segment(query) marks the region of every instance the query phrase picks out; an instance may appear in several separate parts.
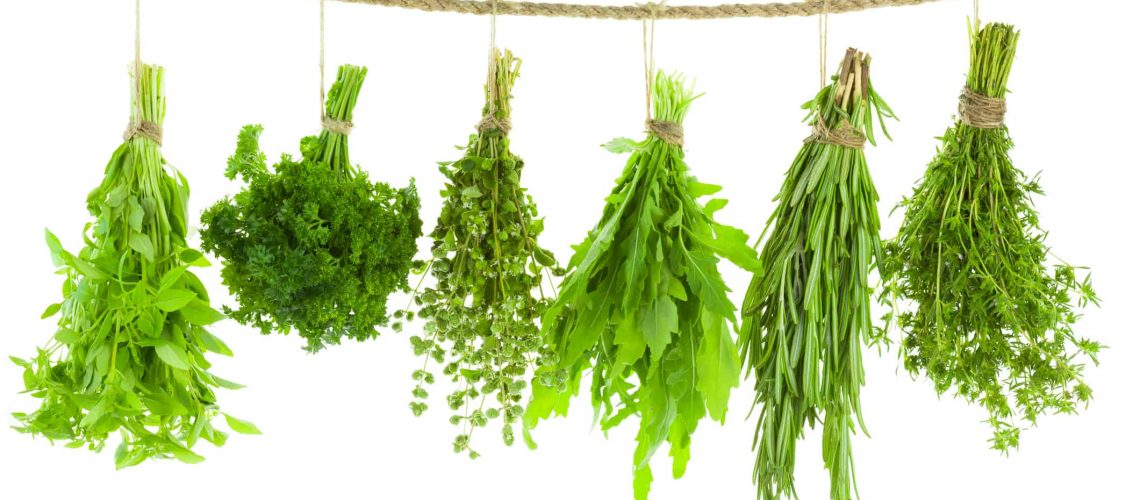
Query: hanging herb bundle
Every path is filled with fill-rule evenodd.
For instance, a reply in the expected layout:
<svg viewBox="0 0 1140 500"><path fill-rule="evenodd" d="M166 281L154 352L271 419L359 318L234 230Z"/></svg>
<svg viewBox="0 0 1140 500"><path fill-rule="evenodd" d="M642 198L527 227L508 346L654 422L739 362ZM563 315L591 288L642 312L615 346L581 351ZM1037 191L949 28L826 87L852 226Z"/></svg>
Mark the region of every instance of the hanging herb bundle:
<svg viewBox="0 0 1140 500"><path fill-rule="evenodd" d="M229 159L226 176L232 180L240 175L246 186L237 196L219 201L202 214L202 247L223 259L223 280L240 304L238 308L225 311L238 322L259 327L262 333L297 331L307 342L306 349L313 353L346 337L360 342L378 336L377 328L388 325L387 298L393 291L408 291L408 277L416 251L416 239L422 235L418 196L414 183L402 189L369 180L367 173L349 162L348 139L353 112L367 69L344 64L328 95L322 133L302 139L300 161L284 154L271 173L259 146L260 125L245 126L239 135L235 154Z"/></svg>
<svg viewBox="0 0 1140 500"><path fill-rule="evenodd" d="M444 365L443 372L457 387L446 399L452 412L451 423L463 429L453 442L455 453L468 452L472 459L479 455L471 446L472 432L500 416L503 421L501 437L508 446L514 443L514 427L523 412L520 402L527 385L525 377L545 354L537 322L550 303L542 291L544 273L553 288L552 275L562 275L552 253L537 244L544 225L533 199L519 183L524 161L510 151L510 93L522 64L510 51L495 52L486 92L487 101L478 133L471 135L463 157L457 161L440 163L440 170L447 178L442 210L432 236L432 258L428 265L436 288L426 288L414 295L420 317L425 319L424 335L410 338L416 356L424 356L424 367L412 374L417 382L410 407L418 417L427 409L427 386L436 377L426 369L430 358Z"/></svg>
<svg viewBox="0 0 1140 500"><path fill-rule="evenodd" d="M888 278L884 296L888 299L906 298L896 307L895 318L903 333L902 352L905 367L914 374L926 373L939 393L951 392L987 409L993 431L992 447L1002 451L1018 447L1020 419L1034 425L1039 414L1075 412L1079 404L1089 402L1092 390L1083 382L1081 354L1096 362L1100 343L1077 337L1072 328L1079 316L1075 307L1098 302L1088 277L1077 278L1077 268L1065 263L1047 264L1049 250L1030 196L1043 194L1036 178L1030 179L1013 165L1008 154L1013 145L1003 121L1007 84L1019 35L1011 25L989 24L978 32L978 25L971 25L971 63L967 84L960 99L960 118L943 136L940 150L909 198L900 203L906 215L898 236L886 244L885 274Z"/></svg>
<svg viewBox="0 0 1140 500"><path fill-rule="evenodd" d="M870 57L849 48L837 76L813 100L804 105L814 129L791 166L776 200L779 205L765 226L766 239L760 257L765 272L754 277L746 295L743 309L742 354L755 379L755 406L761 408L753 446L757 454L753 475L761 499L795 496L794 479L796 448L805 426L823 422L823 458L831 477L831 499L851 499L854 482L851 442L856 423L866 432L860 409L860 389L863 384L862 346L872 335L868 275L881 258L877 196L862 148L866 140L874 144L873 122L894 117L888 105L876 94L869 77Z"/></svg>
<svg viewBox="0 0 1140 500"><path fill-rule="evenodd" d="M186 243L189 188L184 177L166 164L159 149L165 110L162 67L138 65L131 126L106 167L104 181L88 195L87 207L96 220L85 227L83 249L77 254L68 253L54 235L47 232L47 242L59 274L65 277L62 302L49 306L42 317L59 316L57 330L50 343L30 359L11 359L24 370L25 391L42 402L35 412L14 414L21 432L69 442L66 446L101 451L110 435L118 431L123 439L115 454L116 468L136 465L149 458L174 458L192 464L204 459L190 449L201 439L221 447L228 435L211 424L219 412L213 389L241 387L211 374L205 352L232 355L228 347L204 328L224 317L211 307L206 289L189 268L210 265L200 253ZM229 427L240 433L259 433L253 425L225 414Z"/></svg>
<svg viewBox="0 0 1140 500"><path fill-rule="evenodd" d="M653 87L653 119L646 123L650 133L642 143L620 138L606 146L614 153L633 153L607 202L601 221L577 249L558 297L543 319L546 342L556 355L540 372L524 421L524 430L532 429L539 420L555 414L564 415L586 372L590 371L592 400L604 431L614 427L633 414L641 417L634 460L634 497L647 499L653 476L648 462L664 442L670 442L674 478L683 476L690 455L691 436L705 415L723 423L730 390L738 384L740 362L730 329L736 314L716 265L722 256L750 270L758 270L757 259L743 231L715 222L712 215L727 204L722 198L700 204L695 199L718 192L719 186L699 183L691 176L682 151L682 122L695 95L679 76L657 72Z"/></svg>

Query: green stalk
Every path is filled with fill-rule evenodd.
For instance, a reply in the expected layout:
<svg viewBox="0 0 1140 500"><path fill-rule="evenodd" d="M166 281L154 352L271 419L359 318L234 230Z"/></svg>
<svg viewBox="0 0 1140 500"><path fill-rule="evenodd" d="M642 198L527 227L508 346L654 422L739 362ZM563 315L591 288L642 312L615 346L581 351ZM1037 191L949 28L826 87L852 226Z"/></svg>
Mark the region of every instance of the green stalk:
<svg viewBox="0 0 1140 500"><path fill-rule="evenodd" d="M831 476L831 499L851 499L855 484L851 439L856 423L865 431L858 400L863 382L862 345L871 336L869 272L878 264L880 252L877 195L862 149L808 139L794 161L777 198L778 206L764 228L766 237L760 257L765 272L755 275L745 297L741 338L742 356L755 379L755 407L761 408L753 446L757 454L752 480L758 485L758 498L770 500L795 496L794 475L797 443L805 426L823 420L823 461ZM895 117L873 88L869 76L869 58L850 48L834 81L803 107L809 110L808 123L820 123L837 133L852 128L874 144L873 122Z"/></svg>
<svg viewBox="0 0 1140 500"><path fill-rule="evenodd" d="M1018 446L1021 427L1035 424L1039 414L1075 412L1078 404L1089 402L1092 390L1084 383L1082 355L1096 363L1101 344L1077 337L1072 327L1079 317L1076 308L1098 300L1087 275L1080 281L1076 268L1063 262L1049 264L1049 253L1031 196L1043 194L1036 178L1028 179L1012 162L1008 154L1013 145L1007 127L979 128L958 120L943 136L940 150L911 195L900 203L906 214L897 238L886 242L884 300L894 305L891 317L903 334L901 354L906 367L913 375L926 374L939 393L951 392L987 409L993 433L992 447L1005 452ZM969 89L992 98L1005 98L1019 34L1011 25L991 24L978 31L971 25Z"/></svg>

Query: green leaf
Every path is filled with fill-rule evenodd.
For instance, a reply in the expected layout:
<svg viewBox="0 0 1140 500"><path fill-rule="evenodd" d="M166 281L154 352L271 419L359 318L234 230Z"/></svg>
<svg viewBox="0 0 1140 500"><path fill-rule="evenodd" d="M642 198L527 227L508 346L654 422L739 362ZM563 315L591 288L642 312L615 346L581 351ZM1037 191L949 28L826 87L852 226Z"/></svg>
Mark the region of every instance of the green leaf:
<svg viewBox="0 0 1140 500"><path fill-rule="evenodd" d="M704 395L709 414L713 419L723 423L726 415L730 391L739 384L739 375L741 368L741 361L729 332L728 320L706 310L701 317L702 328L704 332L697 355L697 387Z"/></svg>
<svg viewBox="0 0 1140 500"><path fill-rule="evenodd" d="M189 370L191 366L190 362L185 350L168 340L162 339L154 348L157 355L163 362L172 367L182 370Z"/></svg>
<svg viewBox="0 0 1140 500"><path fill-rule="evenodd" d="M666 348L671 341L674 333L678 333L678 311L676 305L669 296L660 296L649 307L642 309L640 324L645 343L650 349L652 363L658 361L665 352Z"/></svg>
<svg viewBox="0 0 1140 500"><path fill-rule="evenodd" d="M50 230L45 229L45 240L50 250L53 264L57 267L62 267L69 264L71 259L69 254L64 250L60 241Z"/></svg>
<svg viewBox="0 0 1140 500"><path fill-rule="evenodd" d="M701 252L691 252L687 251L683 253L687 263L686 279L691 289L701 301L703 305L711 311L725 317L735 317L735 307L729 300L727 296L728 289L721 278L716 268L717 260L715 256Z"/></svg>
<svg viewBox="0 0 1140 500"><path fill-rule="evenodd" d="M606 150L612 153L622 154L631 152L636 150L641 146L638 142L628 138L616 138L603 145Z"/></svg>
<svg viewBox="0 0 1140 500"><path fill-rule="evenodd" d="M226 356L232 356L233 354L229 347L219 338L204 329L200 328L195 330L196 336L200 345L207 351Z"/></svg>
<svg viewBox="0 0 1140 500"><path fill-rule="evenodd" d="M144 257L148 261L154 262L155 258L155 250L150 238L143 234L139 233L131 233L129 240L130 247Z"/></svg>
<svg viewBox="0 0 1140 500"><path fill-rule="evenodd" d="M193 298L186 306L179 310L179 313L189 322L194 325L205 326L212 324L225 319L225 315L211 308L207 302L197 298Z"/></svg>
<svg viewBox="0 0 1140 500"><path fill-rule="evenodd" d="M234 431L241 434L252 435L260 435L262 433L253 423L239 419L228 414L223 413L228 426Z"/></svg>
<svg viewBox="0 0 1140 500"><path fill-rule="evenodd" d="M59 312L62 306L62 303L56 303L48 306L42 314L40 319L45 319L55 315Z"/></svg>
<svg viewBox="0 0 1140 500"><path fill-rule="evenodd" d="M155 306L165 312L175 312L185 307L193 300L197 299L197 293L183 289L164 289L155 297Z"/></svg>

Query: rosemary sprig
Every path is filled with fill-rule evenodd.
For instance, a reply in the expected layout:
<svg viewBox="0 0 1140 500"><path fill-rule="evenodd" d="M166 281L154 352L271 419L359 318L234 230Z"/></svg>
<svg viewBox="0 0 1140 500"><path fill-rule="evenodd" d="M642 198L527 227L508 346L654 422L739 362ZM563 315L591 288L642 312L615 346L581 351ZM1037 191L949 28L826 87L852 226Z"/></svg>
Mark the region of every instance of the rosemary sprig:
<svg viewBox="0 0 1140 500"><path fill-rule="evenodd" d="M823 460L831 476L831 499L849 500L855 487L851 439L856 423L864 430L858 397L863 382L862 345L872 334L868 274L879 262L880 244L876 191L859 141L864 137L874 145L873 122L895 117L873 88L869 76L869 57L850 49L832 83L804 106L816 132L805 143L788 172L777 199L778 206L765 227L766 238L760 257L764 271L753 278L743 306L742 354L755 379L755 407L761 408L753 446L757 454L753 477L762 500L796 495L793 480L797 443L805 427L823 419Z"/></svg>

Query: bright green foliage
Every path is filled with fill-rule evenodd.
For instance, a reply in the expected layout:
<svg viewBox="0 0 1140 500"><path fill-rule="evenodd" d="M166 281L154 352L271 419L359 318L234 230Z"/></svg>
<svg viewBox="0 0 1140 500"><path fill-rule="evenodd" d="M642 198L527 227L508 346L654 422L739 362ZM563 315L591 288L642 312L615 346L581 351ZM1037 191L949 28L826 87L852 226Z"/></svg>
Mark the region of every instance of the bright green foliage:
<svg viewBox="0 0 1140 500"><path fill-rule="evenodd" d="M226 176L234 180L239 174L248 186L231 199L223 199L202 214L202 247L224 259L223 278L241 307L225 311L241 323L258 327L264 333L297 331L307 342L306 350L315 352L330 344L339 344L344 336L361 342L379 335L377 328L388 324L387 299L392 292L408 290L408 277L416 251L416 239L422 235L418 195L413 184L401 189L370 181L366 173L349 162L347 136L327 130L302 140L300 161L284 154L271 173L259 146L260 126L246 126L239 135L236 153L229 159ZM328 118L349 123L366 72L365 68L343 65L325 103Z"/></svg>
<svg viewBox="0 0 1140 500"><path fill-rule="evenodd" d="M186 246L188 189L185 178L164 162L157 143L147 137L130 138L113 153L101 185L90 193L86 205L96 220L85 227L85 245L78 254L69 253L49 231L46 239L59 274L65 277L62 302L49 306L42 317L58 316L58 329L50 342L31 359L11 359L24 369L25 390L40 401L39 409L29 414L15 413L19 431L68 442L67 447L101 450L110 435L118 430L123 439L114 457L118 468L136 465L148 458L174 458L192 464L204 459L190 449L202 438L220 447L228 436L210 423L219 412L213 388L237 389L241 386L210 374L206 351L231 356L230 348L204 328L224 317L210 306L207 291L189 267L209 265L201 253ZM162 67L141 66L138 100L132 108L132 117L161 126L165 113ZM226 416L235 432L258 433L254 425Z"/></svg>
<svg viewBox="0 0 1140 500"><path fill-rule="evenodd" d="M794 476L797 441L803 436L804 426L823 422L823 459L831 477L831 499L851 499L854 482L851 441L857 421L863 429L859 397L864 378L861 353L864 341L872 335L868 274L879 260L880 248L877 195L862 149L828 143L815 134L801 148L776 199L778 206L765 227L766 238L760 257L765 272L754 277L746 295L743 311L742 353L754 377L759 416L754 445L757 456L753 476L760 498L767 500L795 496ZM850 49L836 78L804 107L809 110L807 121L837 132L858 132L874 145L873 120L877 115L879 122L894 115L873 89L869 77L869 59Z"/></svg>
<svg viewBox="0 0 1140 500"><path fill-rule="evenodd" d="M547 344L558 356L541 369L524 420L524 430L532 429L540 419L566 414L571 398L577 394L583 376L590 371L592 401L606 431L634 414L641 417L634 460L634 496L647 499L653 477L648 461L664 442L670 443L674 478L682 477L690 456L691 436L705 415L723 423L730 390L738 384L740 363L729 324L735 322L735 310L716 266L722 256L749 270L758 270L757 258L741 230L714 222L713 214L727 203L718 198L701 205L695 199L718 192L719 186L699 183L689 173L681 147L651 134L642 143L620 138L607 145L614 153L633 152L605 207L601 221L577 248L557 299L542 321ZM657 73L654 86L654 118L680 125L694 96L680 77Z"/></svg>
<svg viewBox="0 0 1140 500"><path fill-rule="evenodd" d="M985 407L990 415L993 448L1004 451L1018 446L1021 420L1033 425L1041 413L1074 413L1078 405L1089 401L1092 391L1083 381L1082 353L1095 363L1101 344L1076 336L1072 328L1079 316L1074 307L1098 302L1087 275L1078 280L1075 268L1065 263L1047 264L1049 250L1030 196L1042 193L1036 179L1029 179L1013 165L1008 155L1012 145L1006 126L984 130L958 121L946 132L939 152L909 198L900 203L906 215L898 236L886 244L885 299L907 299L896 304L895 319L903 333L902 352L905 367L913 374L926 373L940 394L948 391ZM971 26L971 65L967 84L975 92L994 98L1004 98L1019 34L1009 25L991 24L977 32Z"/></svg>
<svg viewBox="0 0 1140 500"><path fill-rule="evenodd" d="M432 236L431 274L435 279L435 287L423 289L415 295L420 317L425 319L424 335L411 338L415 354L424 357L424 367L412 374L418 385L413 391L412 411L418 416L427 409L425 385L432 384L436 377L426 369L430 358L444 365L443 373L457 388L446 398L453 413L450 421L463 429L454 441L454 451L479 456L471 447L472 432L501 416L503 423L501 437L508 446L514 442L514 428L523 411L520 401L527 387L526 376L538 361L545 358L538 321L550 302L542 292L543 275L562 274L551 252L539 247L537 240L544 227L535 203L519 183L524 161L510 151L506 126L487 126L471 136L463 157L457 161L440 163L440 171L447 177L443 207ZM510 92L519 74L520 61L508 51L496 55L494 82L488 82L485 115L492 113L497 123L510 123Z"/></svg>

